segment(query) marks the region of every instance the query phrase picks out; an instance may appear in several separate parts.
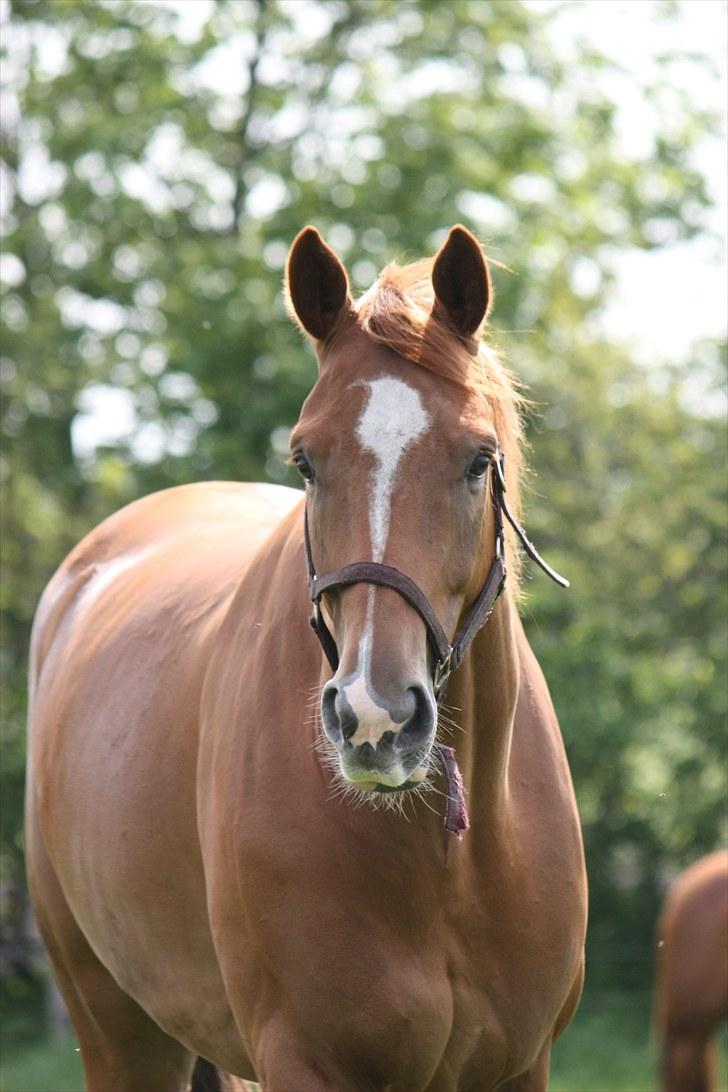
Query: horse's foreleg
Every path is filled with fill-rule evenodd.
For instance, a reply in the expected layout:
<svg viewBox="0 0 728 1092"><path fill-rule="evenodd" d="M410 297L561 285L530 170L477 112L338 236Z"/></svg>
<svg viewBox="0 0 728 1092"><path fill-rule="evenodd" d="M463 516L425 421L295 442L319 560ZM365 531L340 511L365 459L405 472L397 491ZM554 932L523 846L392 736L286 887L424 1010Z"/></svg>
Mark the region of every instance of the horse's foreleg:
<svg viewBox="0 0 728 1092"><path fill-rule="evenodd" d="M321 1055L327 1051L320 1049L316 1050L299 1031L277 1010L268 1019L258 1032L252 1058L261 1092L345 1092L361 1092L361 1084L349 1081L332 1059L325 1060Z"/></svg>
<svg viewBox="0 0 728 1092"><path fill-rule="evenodd" d="M331 1080L312 1059L291 1049L290 1042L276 1052L276 1056L268 1059L262 1064L258 1074L261 1092L326 1092L356 1092L355 1087L339 1079Z"/></svg>
<svg viewBox="0 0 728 1092"><path fill-rule="evenodd" d="M33 822L29 821L26 830L28 873L38 923L49 954L55 977L66 1004L79 1041L88 1092L185 1092L189 1090L194 1058L183 1046L166 1035L117 984L92 951L71 912Z"/></svg>
<svg viewBox="0 0 728 1092"><path fill-rule="evenodd" d="M664 1092L714 1092L716 1085L716 1070L717 1052L716 1043L710 1038L700 1034L678 1033L673 1031L667 1033L663 1046L662 1068Z"/></svg>
<svg viewBox="0 0 728 1092"><path fill-rule="evenodd" d="M716 1036L708 1036L703 1045L702 1069L703 1088L704 1092L714 1092L718 1087L718 1042Z"/></svg>
<svg viewBox="0 0 728 1092"><path fill-rule="evenodd" d="M550 1040L542 1049L535 1062L528 1070L498 1086L499 1092L548 1092L551 1046Z"/></svg>

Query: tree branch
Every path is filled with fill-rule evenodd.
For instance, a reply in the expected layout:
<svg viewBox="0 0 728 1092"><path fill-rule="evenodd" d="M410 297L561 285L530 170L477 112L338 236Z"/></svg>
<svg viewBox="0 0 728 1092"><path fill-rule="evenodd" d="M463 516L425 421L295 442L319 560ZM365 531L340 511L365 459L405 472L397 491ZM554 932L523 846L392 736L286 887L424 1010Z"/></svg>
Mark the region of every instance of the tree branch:
<svg viewBox="0 0 728 1092"><path fill-rule="evenodd" d="M257 70L264 51L267 28L266 12L267 0L255 0L257 7L255 45L249 66L249 84L245 109L239 127L240 149L240 157L237 169L237 175L232 206L233 215L229 233L234 235L237 231L245 196L244 171L252 157L248 134L250 124L255 106L259 85L257 81Z"/></svg>

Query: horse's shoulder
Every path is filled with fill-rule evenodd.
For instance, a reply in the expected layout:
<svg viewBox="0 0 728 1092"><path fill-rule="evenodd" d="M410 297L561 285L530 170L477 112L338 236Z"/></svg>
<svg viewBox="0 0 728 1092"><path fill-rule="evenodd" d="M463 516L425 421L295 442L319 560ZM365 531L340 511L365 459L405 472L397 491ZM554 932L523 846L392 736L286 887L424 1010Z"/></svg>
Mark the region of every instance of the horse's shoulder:
<svg viewBox="0 0 728 1092"><path fill-rule="evenodd" d="M159 594L165 585L176 582L194 594L194 585L208 585L212 592L215 579L222 580L243 569L245 562L302 499L300 491L272 484L213 481L183 485L144 496L114 513L86 535L59 566L44 592L35 615L31 654L31 674L33 678L64 621L81 603L92 604L121 586L123 580L149 584L149 596Z"/></svg>

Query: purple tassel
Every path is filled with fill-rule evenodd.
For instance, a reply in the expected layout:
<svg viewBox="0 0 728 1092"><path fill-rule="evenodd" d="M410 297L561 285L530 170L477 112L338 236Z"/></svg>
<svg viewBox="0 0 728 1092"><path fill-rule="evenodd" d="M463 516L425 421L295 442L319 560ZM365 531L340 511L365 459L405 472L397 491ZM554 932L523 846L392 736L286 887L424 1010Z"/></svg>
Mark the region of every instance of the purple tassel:
<svg viewBox="0 0 728 1092"><path fill-rule="evenodd" d="M462 839L462 833L469 828L470 824L465 798L463 782L453 747L438 744L437 749L446 777L448 789L447 805L444 825L446 830L457 835L458 839Z"/></svg>

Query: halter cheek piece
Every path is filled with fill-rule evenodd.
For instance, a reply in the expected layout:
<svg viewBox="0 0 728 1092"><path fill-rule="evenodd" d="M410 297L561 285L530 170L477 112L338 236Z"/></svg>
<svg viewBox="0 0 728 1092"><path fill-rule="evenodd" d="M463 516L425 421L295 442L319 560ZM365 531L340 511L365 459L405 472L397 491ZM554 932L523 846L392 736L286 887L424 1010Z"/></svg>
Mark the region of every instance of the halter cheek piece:
<svg viewBox="0 0 728 1092"><path fill-rule="evenodd" d="M304 541L309 580L309 591L313 606L310 623L334 672L339 666L339 657L336 643L322 615L320 603L322 594L333 589L363 583L386 587L395 591L413 607L424 623L433 652L433 691L438 704L443 700L450 675L458 668L466 651L478 632L487 621L506 583L504 516L514 529L525 551L549 577L562 587L569 587L569 582L552 569L540 556L509 509L505 497L504 453L499 452L492 459L490 465L490 484L496 536L495 555L479 595L467 612L460 628L451 643L425 594L411 578L394 567L371 561L355 562L319 577L314 566L306 510L304 516Z"/></svg>

